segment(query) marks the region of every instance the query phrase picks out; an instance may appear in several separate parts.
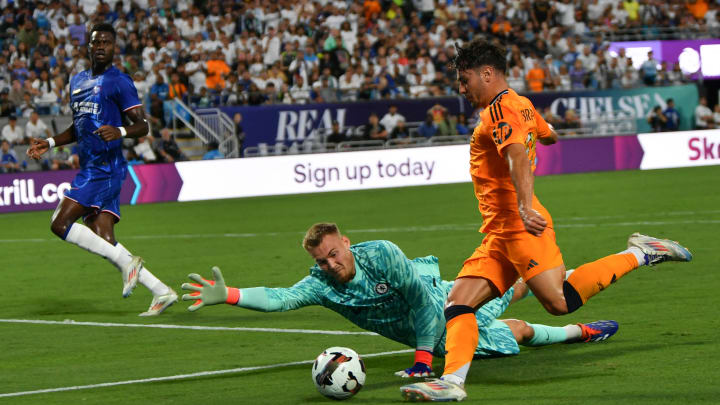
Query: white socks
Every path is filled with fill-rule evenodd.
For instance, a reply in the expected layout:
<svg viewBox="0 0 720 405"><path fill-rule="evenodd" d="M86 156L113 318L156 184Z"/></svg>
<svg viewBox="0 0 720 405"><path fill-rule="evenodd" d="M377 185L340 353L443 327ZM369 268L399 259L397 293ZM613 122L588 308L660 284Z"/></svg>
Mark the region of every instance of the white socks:
<svg viewBox="0 0 720 405"><path fill-rule="evenodd" d="M565 330L567 336L566 337L566 342L571 342L579 340L582 336L582 331L581 327L575 324L571 324L563 327Z"/></svg>
<svg viewBox="0 0 720 405"><path fill-rule="evenodd" d="M163 283L156 277L143 265L143 266L139 274L138 282L150 290L154 296L167 294L170 290L168 286ZM132 255L122 244L118 242L116 247L122 250L125 255L132 256Z"/></svg>
<svg viewBox="0 0 720 405"><path fill-rule="evenodd" d="M469 370L469 363L454 373L450 374L446 374L440 377L442 380L447 381L453 383L457 385L464 386L465 379ZM459 372L465 376L459 376L458 373Z"/></svg>
<svg viewBox="0 0 720 405"><path fill-rule="evenodd" d="M90 252L103 257L109 261L120 270L132 261L132 255L122 244L118 243L114 246L101 237L94 233L91 229L84 225L79 223L73 223L66 236L65 240L78 246ZM163 295L168 293L170 289L143 266L140 272L138 281L147 288L155 295Z"/></svg>
<svg viewBox="0 0 720 405"><path fill-rule="evenodd" d="M640 267L647 264L646 263L645 255L640 248L633 246L624 251L620 252L620 254L627 253L632 253L636 258L638 263L638 267Z"/></svg>
<svg viewBox="0 0 720 405"><path fill-rule="evenodd" d="M116 246L114 246L96 234L85 225L78 223L73 223L66 236L65 240L78 246L90 252L101 256L113 263L119 270L131 261L131 257L123 255L123 251Z"/></svg>

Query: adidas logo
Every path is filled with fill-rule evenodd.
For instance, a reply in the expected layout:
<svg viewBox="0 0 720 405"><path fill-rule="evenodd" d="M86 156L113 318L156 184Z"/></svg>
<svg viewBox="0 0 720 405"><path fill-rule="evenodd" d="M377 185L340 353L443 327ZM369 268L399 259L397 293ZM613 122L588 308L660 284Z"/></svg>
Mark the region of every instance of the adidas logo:
<svg viewBox="0 0 720 405"><path fill-rule="evenodd" d="M527 268L527 270L529 270L538 265L538 264L535 260L531 259Z"/></svg>

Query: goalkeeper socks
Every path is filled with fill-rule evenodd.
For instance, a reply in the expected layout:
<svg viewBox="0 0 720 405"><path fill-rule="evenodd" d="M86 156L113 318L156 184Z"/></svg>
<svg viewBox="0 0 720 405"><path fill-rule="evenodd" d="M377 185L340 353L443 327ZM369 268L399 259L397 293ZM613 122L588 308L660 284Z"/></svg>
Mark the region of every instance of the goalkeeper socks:
<svg viewBox="0 0 720 405"><path fill-rule="evenodd" d="M447 320L447 329L445 366L443 376L452 374L464 382L466 377L479 340L479 335L477 321L473 309L468 306L456 306L448 307L445 311L445 315Z"/></svg>
<svg viewBox="0 0 720 405"><path fill-rule="evenodd" d="M143 265L138 277L138 282L147 288L151 291L153 295L157 296L166 294L171 290L168 286L163 283L156 277ZM123 256L130 257L133 256L119 241L115 246L123 251Z"/></svg>
<svg viewBox="0 0 720 405"><path fill-rule="evenodd" d="M568 278L564 290L568 304L568 312L574 311L581 305L585 303L593 296L609 286L624 275L638 267L639 263L644 263L637 260L635 252L629 252L610 255L590 263L585 264L577 268ZM581 302L573 298L577 297L567 296L572 292L576 293Z"/></svg>
<svg viewBox="0 0 720 405"><path fill-rule="evenodd" d="M73 223L68 230L64 239L68 242L72 243L90 252L103 257L115 265L116 267L121 268L123 264L131 261L131 257L126 257L122 254L122 250L108 242L104 239L96 234L88 227L79 223Z"/></svg>
<svg viewBox="0 0 720 405"><path fill-rule="evenodd" d="M534 336L529 341L521 343L523 345L532 347L541 346L564 342L568 340L568 334L565 327L555 327L538 324L531 324L527 323L534 330ZM573 326L579 330L581 329L576 325L568 325Z"/></svg>

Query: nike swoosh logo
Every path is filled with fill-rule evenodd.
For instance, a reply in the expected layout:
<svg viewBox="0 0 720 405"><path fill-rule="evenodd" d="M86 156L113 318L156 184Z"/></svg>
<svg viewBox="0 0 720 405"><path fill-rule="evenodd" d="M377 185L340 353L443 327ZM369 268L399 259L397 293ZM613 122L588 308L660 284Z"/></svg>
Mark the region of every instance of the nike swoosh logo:
<svg viewBox="0 0 720 405"><path fill-rule="evenodd" d="M81 89L77 89L73 91L72 94L76 94L82 91Z"/></svg>

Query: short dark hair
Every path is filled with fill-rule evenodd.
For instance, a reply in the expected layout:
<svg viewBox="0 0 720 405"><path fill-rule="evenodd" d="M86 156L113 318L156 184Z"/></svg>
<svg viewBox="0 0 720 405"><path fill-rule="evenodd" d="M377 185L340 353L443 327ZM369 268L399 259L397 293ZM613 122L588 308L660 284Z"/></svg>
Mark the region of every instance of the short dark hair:
<svg viewBox="0 0 720 405"><path fill-rule="evenodd" d="M461 71L479 68L486 65L490 66L504 73L507 71L507 62L505 50L481 38L477 38L462 46L455 45L457 55L455 57L452 62L452 67L457 70Z"/></svg>
<svg viewBox="0 0 720 405"><path fill-rule="evenodd" d="M333 234L340 235L340 231L337 225L333 223L316 223L307 231L302 243L303 248L308 251L319 246L322 242L323 238L327 235Z"/></svg>
<svg viewBox="0 0 720 405"><path fill-rule="evenodd" d="M107 32L112 34L113 38L116 38L116 32L114 28L111 24L107 23L101 23L93 26L90 32L90 37L95 31L102 32Z"/></svg>

